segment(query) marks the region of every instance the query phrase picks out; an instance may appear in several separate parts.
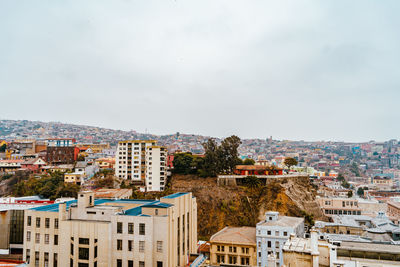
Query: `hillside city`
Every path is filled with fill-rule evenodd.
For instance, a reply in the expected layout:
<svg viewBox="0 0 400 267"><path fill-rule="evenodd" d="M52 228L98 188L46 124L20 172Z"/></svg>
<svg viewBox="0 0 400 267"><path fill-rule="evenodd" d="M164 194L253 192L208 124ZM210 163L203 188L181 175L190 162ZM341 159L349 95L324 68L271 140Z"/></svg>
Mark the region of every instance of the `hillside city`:
<svg viewBox="0 0 400 267"><path fill-rule="evenodd" d="M180 133L158 135L63 123L20 120L0 120L0 131L0 262L7 262L8 266L115 266L119 267L172 266L228 266L307 267L400 266L400 141L394 139L383 142L372 141L361 143L322 141L317 142L280 140L267 136L263 139L241 139L235 135L223 138Z"/></svg>

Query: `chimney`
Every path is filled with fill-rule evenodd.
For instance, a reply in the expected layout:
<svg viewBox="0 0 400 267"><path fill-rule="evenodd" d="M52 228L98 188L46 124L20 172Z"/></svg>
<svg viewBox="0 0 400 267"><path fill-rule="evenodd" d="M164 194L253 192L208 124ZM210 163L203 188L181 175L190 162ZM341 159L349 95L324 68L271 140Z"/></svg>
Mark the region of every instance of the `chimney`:
<svg viewBox="0 0 400 267"><path fill-rule="evenodd" d="M60 203L59 206L59 222L67 219L66 203Z"/></svg>
<svg viewBox="0 0 400 267"><path fill-rule="evenodd" d="M318 242L318 234L317 230L313 227L310 232L311 232L311 253L313 260L313 267L319 267L319 259Z"/></svg>

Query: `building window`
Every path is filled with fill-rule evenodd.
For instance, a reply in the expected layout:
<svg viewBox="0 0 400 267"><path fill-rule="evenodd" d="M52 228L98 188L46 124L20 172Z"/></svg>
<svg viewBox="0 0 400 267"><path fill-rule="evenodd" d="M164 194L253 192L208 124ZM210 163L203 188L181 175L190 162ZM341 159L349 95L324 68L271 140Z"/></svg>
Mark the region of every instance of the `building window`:
<svg viewBox="0 0 400 267"><path fill-rule="evenodd" d="M163 262L161 261L157 261L157 267L163 267Z"/></svg>
<svg viewBox="0 0 400 267"><path fill-rule="evenodd" d="M122 234L123 232L123 226L122 222L117 222L117 233Z"/></svg>
<svg viewBox="0 0 400 267"><path fill-rule="evenodd" d="M117 250L122 250L122 240L118 239L120 240L117 240Z"/></svg>
<svg viewBox="0 0 400 267"><path fill-rule="evenodd" d="M40 218L36 218L36 227L39 228L40 228Z"/></svg>
<svg viewBox="0 0 400 267"><path fill-rule="evenodd" d="M37 250L35 253L35 267L39 267L39 253Z"/></svg>
<svg viewBox="0 0 400 267"><path fill-rule="evenodd" d="M97 252L98 254L97 250L97 246L95 246L94 249L94 258L97 258Z"/></svg>
<svg viewBox="0 0 400 267"><path fill-rule="evenodd" d="M279 236L279 231L275 231L275 236Z"/></svg>
<svg viewBox="0 0 400 267"><path fill-rule="evenodd" d="M26 249L26 262L30 262L30 249Z"/></svg>
<svg viewBox="0 0 400 267"><path fill-rule="evenodd" d="M289 233L285 231L283 234L285 236L289 235L287 234Z"/></svg>
<svg viewBox="0 0 400 267"><path fill-rule="evenodd" d="M280 248L280 245L278 241L275 241L275 248L278 249Z"/></svg>
<svg viewBox="0 0 400 267"><path fill-rule="evenodd" d="M53 267L57 267L58 265L58 254L56 253L54 253L53 258Z"/></svg>
<svg viewBox="0 0 400 267"><path fill-rule="evenodd" d="M35 236L35 243L39 244L40 242L40 233L36 233Z"/></svg>
<svg viewBox="0 0 400 267"><path fill-rule="evenodd" d="M27 219L27 226L31 226L31 216L28 216Z"/></svg>
<svg viewBox="0 0 400 267"><path fill-rule="evenodd" d="M89 238L79 238L79 244L88 245L89 245Z"/></svg>
<svg viewBox="0 0 400 267"><path fill-rule="evenodd" d="M133 241L132 240L128 240L128 251L132 251L133 247Z"/></svg>
<svg viewBox="0 0 400 267"><path fill-rule="evenodd" d="M89 248L85 248L79 247L79 259L86 260L90 259L89 258Z"/></svg>
<svg viewBox="0 0 400 267"><path fill-rule="evenodd" d="M134 234L134 224L132 223L128 223L128 234Z"/></svg>
<svg viewBox="0 0 400 267"><path fill-rule="evenodd" d="M45 244L49 244L49 234L45 234Z"/></svg>
<svg viewBox="0 0 400 267"><path fill-rule="evenodd" d="M145 224L144 223L140 223L139 226L139 235L145 235Z"/></svg>
<svg viewBox="0 0 400 267"><path fill-rule="evenodd" d="M271 235L271 231L267 231L267 235Z"/></svg>
<svg viewBox="0 0 400 267"><path fill-rule="evenodd" d="M139 241L139 252L144 252L145 248L145 241Z"/></svg>
<svg viewBox="0 0 400 267"><path fill-rule="evenodd" d="M121 259L117 259L117 267L122 267L122 260Z"/></svg>
<svg viewBox="0 0 400 267"><path fill-rule="evenodd" d="M45 218L45 228L49 228L50 226L50 218Z"/></svg>
<svg viewBox="0 0 400 267"><path fill-rule="evenodd" d="M241 257L241 265L246 265L246 266L250 265L250 261L248 257Z"/></svg>
<svg viewBox="0 0 400 267"><path fill-rule="evenodd" d="M54 228L57 229L58 229L59 225L59 220L57 217L54 221Z"/></svg>
<svg viewBox="0 0 400 267"><path fill-rule="evenodd" d="M145 267L145 262L141 261L139 261L139 267Z"/></svg>
<svg viewBox="0 0 400 267"><path fill-rule="evenodd" d="M157 241L157 252L162 252L163 242L161 241Z"/></svg>
<svg viewBox="0 0 400 267"><path fill-rule="evenodd" d="M133 261L132 260L128 260L128 267L133 267Z"/></svg>
<svg viewBox="0 0 400 267"><path fill-rule="evenodd" d="M29 231L27 231L27 234L26 239L28 243L31 239L31 232Z"/></svg>
<svg viewBox="0 0 400 267"><path fill-rule="evenodd" d="M72 244L70 244L71 255L74 255L74 245Z"/></svg>
<svg viewBox="0 0 400 267"><path fill-rule="evenodd" d="M270 248L271 248L271 241L268 241L267 243L267 247Z"/></svg>
<svg viewBox="0 0 400 267"><path fill-rule="evenodd" d="M236 264L237 262L237 257L235 256L229 256L229 264Z"/></svg>
<svg viewBox="0 0 400 267"><path fill-rule="evenodd" d="M44 266L47 267L49 266L49 253L48 252L44 252Z"/></svg>

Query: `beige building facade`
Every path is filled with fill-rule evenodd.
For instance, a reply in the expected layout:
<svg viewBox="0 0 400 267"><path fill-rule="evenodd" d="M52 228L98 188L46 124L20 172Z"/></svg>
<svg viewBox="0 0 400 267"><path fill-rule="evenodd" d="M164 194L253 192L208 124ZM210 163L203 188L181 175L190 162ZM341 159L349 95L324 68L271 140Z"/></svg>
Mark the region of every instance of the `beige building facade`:
<svg viewBox="0 0 400 267"><path fill-rule="evenodd" d="M210 239L210 262L211 266L257 266L256 241L256 227L226 227L214 235Z"/></svg>
<svg viewBox="0 0 400 267"><path fill-rule="evenodd" d="M317 198L317 199L321 208L323 212L326 216L330 217L333 215L361 215L361 208L360 208L357 199L347 198L324 197Z"/></svg>
<svg viewBox="0 0 400 267"><path fill-rule="evenodd" d="M196 252L197 246L197 207L196 200L191 193L177 193L164 197L159 200L124 200L94 199L94 192L83 192L78 195L78 200L36 208L25 212L24 249L24 258L29 262L29 266L77 266L81 267L90 266L144 267L149 266L185 266L188 262L189 255Z"/></svg>

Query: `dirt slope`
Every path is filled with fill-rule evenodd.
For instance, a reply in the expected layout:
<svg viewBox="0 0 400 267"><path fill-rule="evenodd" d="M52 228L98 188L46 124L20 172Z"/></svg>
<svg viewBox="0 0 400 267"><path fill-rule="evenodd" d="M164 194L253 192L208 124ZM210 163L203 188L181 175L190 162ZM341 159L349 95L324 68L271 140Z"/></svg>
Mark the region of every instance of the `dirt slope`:
<svg viewBox="0 0 400 267"><path fill-rule="evenodd" d="M307 216L308 221L315 219L325 219L315 199L316 192L310 184L308 178L287 178L269 182L266 186L261 186L260 188L252 189L245 187L217 186L217 178L200 178L196 176L184 175L176 175L172 178L171 185L171 191L176 192L187 192L191 191L197 199L198 209L198 225L199 239L207 239L213 234L227 225L234 226L253 226L262 219L266 210L274 210L278 211L282 214L294 216Z"/></svg>

